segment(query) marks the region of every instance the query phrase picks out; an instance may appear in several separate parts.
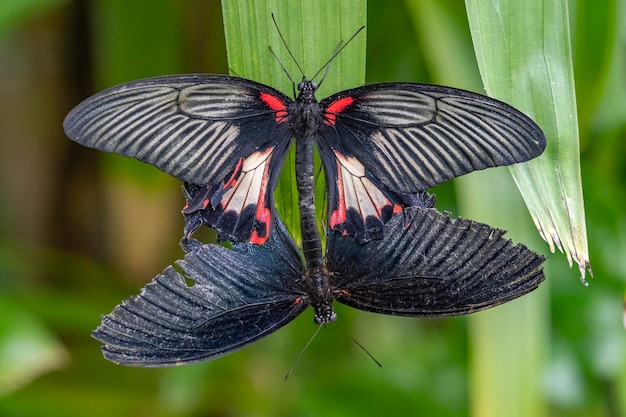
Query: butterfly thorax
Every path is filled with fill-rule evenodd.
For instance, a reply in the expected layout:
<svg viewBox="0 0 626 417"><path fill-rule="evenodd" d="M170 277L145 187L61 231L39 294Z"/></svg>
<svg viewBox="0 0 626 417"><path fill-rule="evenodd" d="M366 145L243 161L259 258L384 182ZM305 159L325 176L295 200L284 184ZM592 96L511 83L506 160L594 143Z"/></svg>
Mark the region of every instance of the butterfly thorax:
<svg viewBox="0 0 626 417"><path fill-rule="evenodd" d="M308 268L305 273L305 290L310 299L310 303L314 309L314 319L315 323L321 325L335 322L337 317L333 309L332 303L334 299L333 288L330 281L330 274L323 265L322 267Z"/></svg>
<svg viewBox="0 0 626 417"><path fill-rule="evenodd" d="M317 122L322 116L314 96L317 86L313 83L304 79L298 87L300 92L295 102L291 104L288 110L291 119L291 125L296 141L296 180L299 197L299 205L303 252L308 268L319 268L323 265L321 240L317 225L314 196L315 191L314 174L314 161L311 137L316 134L318 124Z"/></svg>
<svg viewBox="0 0 626 417"><path fill-rule="evenodd" d="M290 106L288 110L291 120L292 130L296 138L305 138L307 139L316 134L317 131L323 120L323 113L315 96L318 86L315 82L310 81L303 77L302 81L298 86L298 95L296 99Z"/></svg>

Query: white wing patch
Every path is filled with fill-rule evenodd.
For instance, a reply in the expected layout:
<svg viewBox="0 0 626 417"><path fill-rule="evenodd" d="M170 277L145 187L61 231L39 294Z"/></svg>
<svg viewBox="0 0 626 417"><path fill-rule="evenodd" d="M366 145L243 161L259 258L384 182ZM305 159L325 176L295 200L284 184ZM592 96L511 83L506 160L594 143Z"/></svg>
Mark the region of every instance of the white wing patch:
<svg viewBox="0 0 626 417"><path fill-rule="evenodd" d="M223 186L228 189L224 194L221 203L224 210L233 211L239 213L247 206L261 204L265 194L263 191L266 187L264 183L265 178L267 177L272 148L269 148L263 152L255 152L245 159L238 178L233 178Z"/></svg>
<svg viewBox="0 0 626 417"><path fill-rule="evenodd" d="M246 207L251 206L255 206L255 223L263 223L266 225L265 230L268 231L271 220L271 211L269 205L268 190L270 173L269 170L272 153L274 146L263 151L255 152L243 161L240 174L237 178L232 178L223 186L226 190L220 203L224 212L232 211L241 215ZM254 230L249 242L260 244L264 243L268 237L267 233L263 236L259 236L256 230Z"/></svg>
<svg viewBox="0 0 626 417"><path fill-rule="evenodd" d="M393 202L369 179L365 175L365 167L354 157L348 157L335 150L334 152L337 163L337 188L338 192L336 209L331 213L330 220L330 225L333 229L338 225L347 221L354 221L357 219L348 219L349 212L357 212L360 218L360 222L365 223L370 216L384 222L383 217L383 209L390 206L394 212L399 211L401 207Z"/></svg>

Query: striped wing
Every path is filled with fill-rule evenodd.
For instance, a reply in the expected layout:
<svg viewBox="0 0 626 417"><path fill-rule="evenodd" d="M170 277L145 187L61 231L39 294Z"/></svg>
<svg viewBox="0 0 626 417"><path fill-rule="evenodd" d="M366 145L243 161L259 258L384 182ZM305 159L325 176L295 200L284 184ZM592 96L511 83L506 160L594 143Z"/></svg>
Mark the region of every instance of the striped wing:
<svg viewBox="0 0 626 417"><path fill-rule="evenodd" d="M102 319L102 323L93 333L94 338L104 343L102 350L106 358L116 363L133 366L158 367L193 363L218 357L241 348L274 332L292 320L308 306L303 300L303 293L297 290L296 282L302 275L302 265L292 241L279 220L270 240L264 245L239 244L230 250L217 245L204 245L177 262L179 268L168 267L143 289L140 294L125 301Z"/></svg>
<svg viewBox="0 0 626 417"><path fill-rule="evenodd" d="M272 109L265 97L287 104L292 100L274 89L252 81L228 76L191 74L159 77L136 81L110 88L87 99L70 112L64 122L65 133L73 140L86 146L135 158L152 165L186 182L202 185L219 183L231 174L240 158L245 158L256 151L262 151L281 142L290 142L283 113Z"/></svg>
<svg viewBox="0 0 626 417"><path fill-rule="evenodd" d="M355 156L369 173L392 191L403 194L422 191L455 177L477 170L527 161L541 154L546 144L543 132L532 120L509 105L482 95L446 87L406 83L388 83L370 85L342 92L325 99L320 103L325 112L325 121L318 140L321 148L338 152L347 157Z"/></svg>
<svg viewBox="0 0 626 417"><path fill-rule="evenodd" d="M452 219L447 215L436 210L413 207L404 210L403 214L394 216L385 226L383 238L363 245L355 243L354 239L341 236L338 232L329 233L326 259L328 268L337 278L338 302L363 310L392 315L411 316L448 316L465 314L489 308L521 296L535 289L545 279L541 265L545 258L520 244L515 245L503 237L504 231L495 229L487 225L464 219Z"/></svg>
<svg viewBox="0 0 626 417"><path fill-rule="evenodd" d="M71 139L86 146L137 158L189 183L204 186L208 189L200 203L212 203L195 207L203 210L202 223L216 228L227 239L263 243L268 237L273 210L272 192L290 141L285 106L292 101L280 92L258 83L240 78L216 75L174 75L135 81L108 89L84 101L71 111L64 121L65 131ZM187 208L187 215L194 211Z"/></svg>

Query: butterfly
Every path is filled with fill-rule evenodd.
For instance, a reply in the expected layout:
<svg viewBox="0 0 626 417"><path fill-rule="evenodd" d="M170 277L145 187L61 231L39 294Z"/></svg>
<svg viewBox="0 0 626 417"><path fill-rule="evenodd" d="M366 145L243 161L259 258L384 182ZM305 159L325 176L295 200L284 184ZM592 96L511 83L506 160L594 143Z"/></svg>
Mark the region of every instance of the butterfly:
<svg viewBox="0 0 626 417"><path fill-rule="evenodd" d="M278 330L311 306L314 312L314 322L321 326L337 320L333 307L333 300L364 311L400 316L421 317L441 317L465 314L489 308L521 296L535 289L544 279L542 264L545 258L520 244L514 245L502 236L505 232L471 220L455 219L432 208L409 207L395 216L384 226L382 239L362 244L340 232L328 229L326 254L322 267L305 266L292 238L279 218L275 218L275 225L266 244L237 243L230 249L214 244L203 245L166 269L142 289L140 294L125 301L102 319L102 323L93 333L93 337L103 343L103 355L113 362L133 366L159 367L192 363L212 359L239 349Z"/></svg>
<svg viewBox="0 0 626 417"><path fill-rule="evenodd" d="M247 79L223 75L192 74L164 76L135 81L110 88L83 101L69 113L64 122L65 133L73 140L85 146L133 157L150 164L184 181L194 196L183 209L186 221L182 244L189 252L201 244L190 237L203 224L216 228L222 240L262 244L269 238L275 213L273 194L287 151L295 139L297 155L310 152L308 146L298 152L298 144L317 145L325 171L328 196L328 224L332 230L355 237L361 243L381 238L384 223L403 208L420 204L425 190L455 177L477 170L527 161L542 153L546 144L544 133L531 119L507 104L479 94L448 87L411 83L387 83L367 85L337 93L319 102L314 95L319 85L303 77L295 100L268 86ZM305 177L312 168L313 158L306 154L296 166L296 176ZM305 201L312 192L299 182L298 191Z"/></svg>

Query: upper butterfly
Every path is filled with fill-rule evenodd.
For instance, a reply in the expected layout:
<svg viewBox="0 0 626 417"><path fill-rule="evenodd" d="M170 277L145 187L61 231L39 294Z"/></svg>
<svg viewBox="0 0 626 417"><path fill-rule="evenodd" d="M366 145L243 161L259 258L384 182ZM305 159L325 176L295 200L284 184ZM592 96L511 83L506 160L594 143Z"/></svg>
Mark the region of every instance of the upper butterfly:
<svg viewBox="0 0 626 417"><path fill-rule="evenodd" d="M383 225L396 212L407 206L421 205L423 191L452 178L477 170L527 161L541 154L546 144L543 132L531 119L507 104L472 92L441 86L407 83L374 84L339 92L319 102L315 99L316 83L302 78L295 101L271 87L246 79L228 76L192 74L166 76L129 82L98 93L80 104L69 113L64 122L65 133L73 140L86 146L137 158L195 186L193 196L183 211L187 218L183 246L191 244L190 235L204 223L218 230L222 239L261 244L268 239L274 213L273 192L287 151L293 139L306 145L303 152L316 142L326 173L329 201L329 227L341 233L354 236L360 242L381 238ZM312 172L313 158L306 156L296 166L297 174ZM312 193L298 184L301 198Z"/></svg>

